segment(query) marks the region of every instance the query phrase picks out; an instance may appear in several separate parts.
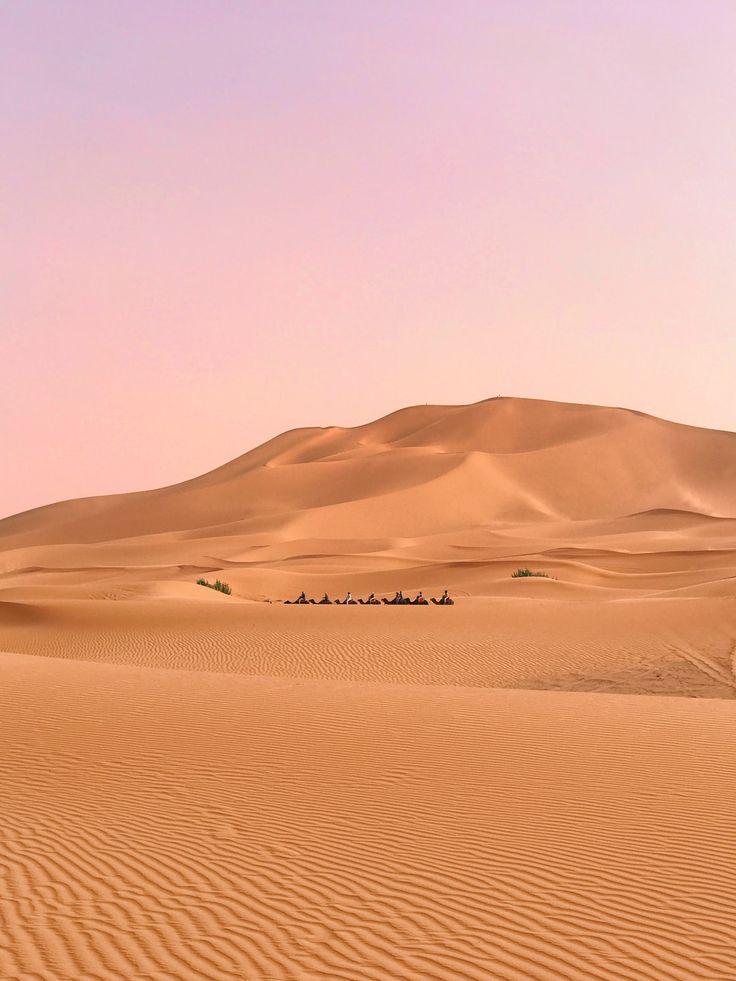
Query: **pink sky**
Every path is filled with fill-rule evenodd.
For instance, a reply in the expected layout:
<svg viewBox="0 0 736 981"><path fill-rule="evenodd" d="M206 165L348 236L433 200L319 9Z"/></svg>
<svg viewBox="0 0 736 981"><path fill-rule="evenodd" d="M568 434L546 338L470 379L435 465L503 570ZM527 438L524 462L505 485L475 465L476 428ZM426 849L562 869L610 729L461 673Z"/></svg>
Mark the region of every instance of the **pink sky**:
<svg viewBox="0 0 736 981"><path fill-rule="evenodd" d="M26 0L4 5L0 24L2 237L0 352L1 515L69 497L150 487L187 478L221 464L282 430L302 425L357 424L407 404L468 402L498 394L623 405L692 424L736 430L736 124L736 5L730 0L371 0L367 2L176 0Z"/></svg>

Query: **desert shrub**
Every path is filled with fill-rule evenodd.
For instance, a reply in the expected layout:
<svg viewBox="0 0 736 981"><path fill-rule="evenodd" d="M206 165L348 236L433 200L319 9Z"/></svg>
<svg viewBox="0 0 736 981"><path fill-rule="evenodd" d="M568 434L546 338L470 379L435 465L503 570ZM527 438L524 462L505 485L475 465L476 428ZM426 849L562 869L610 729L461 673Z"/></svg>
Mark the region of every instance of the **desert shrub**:
<svg viewBox="0 0 736 981"><path fill-rule="evenodd" d="M549 574L543 571L535 571L528 568L519 568L511 574L513 579L514 578L535 577L550 578Z"/></svg>
<svg viewBox="0 0 736 981"><path fill-rule="evenodd" d="M217 579L214 584L209 582L205 579L201 578L197 580L197 584L219 591L227 595L231 595L231 589L230 585Z"/></svg>

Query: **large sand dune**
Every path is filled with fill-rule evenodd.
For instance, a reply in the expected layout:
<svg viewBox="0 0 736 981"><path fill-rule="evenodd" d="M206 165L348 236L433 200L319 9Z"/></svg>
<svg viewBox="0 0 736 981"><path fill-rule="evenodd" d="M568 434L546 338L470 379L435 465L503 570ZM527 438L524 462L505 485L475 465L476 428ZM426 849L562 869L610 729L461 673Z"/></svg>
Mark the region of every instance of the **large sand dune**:
<svg viewBox="0 0 736 981"><path fill-rule="evenodd" d="M114 587L162 581L191 583L198 573L226 573L238 597L278 598L303 587L314 591L347 589L450 588L467 595L505 594L514 564L531 562L555 575L560 582L651 595L706 584L736 582L736 435L677 425L626 410L509 399L496 399L465 407L414 407L356 429L305 429L286 433L215 471L182 484L152 491L54 504L0 521L0 584L60 584Z"/></svg>
<svg viewBox="0 0 736 981"><path fill-rule="evenodd" d="M732 761L736 747L736 435L684 427L625 410L498 398L469 407L412 407L357 429L304 429L282 435L208 475L161 490L54 504L0 521L0 977L28 981L452 979L456 981L734 981L736 977L736 890ZM453 608L288 607L266 602L299 592L439 591L447 586L459 599ZM229 598L194 584L200 574L232 583ZM555 579L511 579L518 565L544 570Z"/></svg>

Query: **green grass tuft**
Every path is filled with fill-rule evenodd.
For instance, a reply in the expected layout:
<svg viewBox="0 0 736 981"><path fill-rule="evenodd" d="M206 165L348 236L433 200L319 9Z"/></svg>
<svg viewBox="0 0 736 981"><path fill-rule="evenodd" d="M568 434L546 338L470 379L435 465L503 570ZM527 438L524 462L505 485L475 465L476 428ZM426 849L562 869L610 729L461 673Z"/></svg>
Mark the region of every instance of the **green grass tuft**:
<svg viewBox="0 0 736 981"><path fill-rule="evenodd" d="M551 578L548 573L541 571L534 571L528 568L519 568L511 574L513 578L538 577L545 578Z"/></svg>
<svg viewBox="0 0 736 981"><path fill-rule="evenodd" d="M231 589L230 585L217 579L214 584L209 582L203 578L197 579L197 584L219 591L227 595L231 595Z"/></svg>

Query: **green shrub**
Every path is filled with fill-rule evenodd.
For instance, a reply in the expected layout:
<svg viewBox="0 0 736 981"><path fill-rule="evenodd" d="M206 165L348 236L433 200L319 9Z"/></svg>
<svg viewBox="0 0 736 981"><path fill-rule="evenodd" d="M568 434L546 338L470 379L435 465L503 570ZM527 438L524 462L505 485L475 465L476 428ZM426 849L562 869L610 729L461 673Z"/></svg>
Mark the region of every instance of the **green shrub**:
<svg viewBox="0 0 736 981"><path fill-rule="evenodd" d="M541 571L534 571L528 568L519 568L511 574L513 578L534 577L551 578L548 573Z"/></svg>
<svg viewBox="0 0 736 981"><path fill-rule="evenodd" d="M230 585L217 579L214 584L209 582L203 578L197 579L197 584L219 591L227 595L231 595L231 589Z"/></svg>

